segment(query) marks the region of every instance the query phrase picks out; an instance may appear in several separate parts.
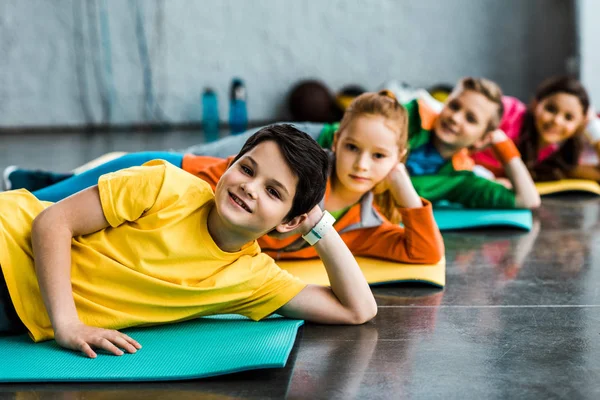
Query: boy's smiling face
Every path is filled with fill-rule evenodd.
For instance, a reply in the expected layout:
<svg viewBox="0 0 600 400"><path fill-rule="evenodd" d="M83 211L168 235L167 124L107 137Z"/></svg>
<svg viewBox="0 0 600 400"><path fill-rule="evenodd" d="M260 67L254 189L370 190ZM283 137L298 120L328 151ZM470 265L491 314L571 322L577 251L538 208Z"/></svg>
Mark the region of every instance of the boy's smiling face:
<svg viewBox="0 0 600 400"><path fill-rule="evenodd" d="M438 139L447 146L457 150L470 147L483 139L486 132L488 132L490 125L495 115L498 111L498 106L482 94L471 90L465 90L450 96L435 123L434 128L435 134Z"/></svg>
<svg viewBox="0 0 600 400"><path fill-rule="evenodd" d="M249 235L258 237L268 232L281 223L292 207L298 181L297 177L288 165L278 145L272 141L263 141L246 153L222 175L216 187L215 194L215 204L221 220L228 228Z"/></svg>

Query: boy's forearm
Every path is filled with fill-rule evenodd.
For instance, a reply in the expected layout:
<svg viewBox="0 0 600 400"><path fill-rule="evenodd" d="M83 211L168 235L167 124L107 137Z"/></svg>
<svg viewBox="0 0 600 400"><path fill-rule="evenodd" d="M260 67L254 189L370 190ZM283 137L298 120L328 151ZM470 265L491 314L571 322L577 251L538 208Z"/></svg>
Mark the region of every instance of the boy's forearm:
<svg viewBox="0 0 600 400"><path fill-rule="evenodd" d="M354 257L341 238L337 231L331 229L324 237L315 244L315 248L325 266L330 282L332 291L343 306L348 309L353 311L357 316L370 316L369 319L376 313L377 306L370 288L359 266Z"/></svg>
<svg viewBox="0 0 600 400"><path fill-rule="evenodd" d="M516 206L526 208L536 208L540 205L541 201L540 197L534 182L526 166L520 158L515 157L507 163L505 165L505 171L513 186L516 197Z"/></svg>
<svg viewBox="0 0 600 400"><path fill-rule="evenodd" d="M515 206L521 208L537 208L541 202L539 194L530 173L525 165L517 148L513 141L509 139L503 131L498 129L492 133L492 146L497 158L502 162L506 173L512 184L515 194Z"/></svg>
<svg viewBox="0 0 600 400"><path fill-rule="evenodd" d="M74 321L79 321L73 297L70 278L71 260L71 247L72 233L65 227L61 225L54 215L41 213L35 221L32 230L32 241L36 273L40 289L50 320L55 331L59 328Z"/></svg>

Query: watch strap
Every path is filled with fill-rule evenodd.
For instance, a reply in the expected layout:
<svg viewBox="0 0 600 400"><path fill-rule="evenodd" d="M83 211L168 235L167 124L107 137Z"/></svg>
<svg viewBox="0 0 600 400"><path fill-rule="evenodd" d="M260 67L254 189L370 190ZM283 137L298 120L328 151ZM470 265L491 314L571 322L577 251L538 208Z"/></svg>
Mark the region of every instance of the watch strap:
<svg viewBox="0 0 600 400"><path fill-rule="evenodd" d="M311 246L317 243L332 227L336 220L329 212L325 210L321 218L317 224L306 234L301 237L308 242Z"/></svg>

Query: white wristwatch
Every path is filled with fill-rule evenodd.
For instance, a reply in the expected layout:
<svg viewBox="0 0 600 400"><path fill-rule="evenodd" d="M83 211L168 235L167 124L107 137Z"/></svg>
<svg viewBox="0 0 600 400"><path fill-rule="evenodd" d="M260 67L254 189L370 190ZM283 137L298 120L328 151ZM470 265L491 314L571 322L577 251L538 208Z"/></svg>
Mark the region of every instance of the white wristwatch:
<svg viewBox="0 0 600 400"><path fill-rule="evenodd" d="M320 239L324 237L327 232L331 229L333 225L336 220L329 212L325 210L321 218L317 224L306 234L301 237L308 242L311 246L317 243Z"/></svg>

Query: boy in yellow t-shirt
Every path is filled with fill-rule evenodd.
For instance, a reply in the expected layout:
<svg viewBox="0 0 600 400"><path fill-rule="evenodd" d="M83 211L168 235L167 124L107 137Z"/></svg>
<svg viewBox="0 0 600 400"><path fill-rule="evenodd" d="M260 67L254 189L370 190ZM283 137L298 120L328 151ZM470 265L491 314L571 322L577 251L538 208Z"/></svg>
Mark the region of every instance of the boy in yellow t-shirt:
<svg viewBox="0 0 600 400"><path fill-rule="evenodd" d="M89 357L96 357L95 349L103 349L118 355L142 348L134 339L116 330L128 327L174 322L214 314L235 313L259 320L275 312L290 317L331 324L358 324L374 318L377 309L373 296L353 256L332 226L333 218L316 205L324 193L328 171L327 156L313 139L289 125L274 125L261 130L250 138L219 182L214 194L207 183L184 171L160 160L102 176L97 185L54 204L41 202L24 189L0 194L0 264L4 280L0 279L0 296L3 286L8 289L9 297L4 319L25 327L35 342L54 338L63 347L81 351ZM301 233L314 246L324 262L332 287L306 285L278 267L271 258L260 252L256 239L269 232L280 235Z"/></svg>

